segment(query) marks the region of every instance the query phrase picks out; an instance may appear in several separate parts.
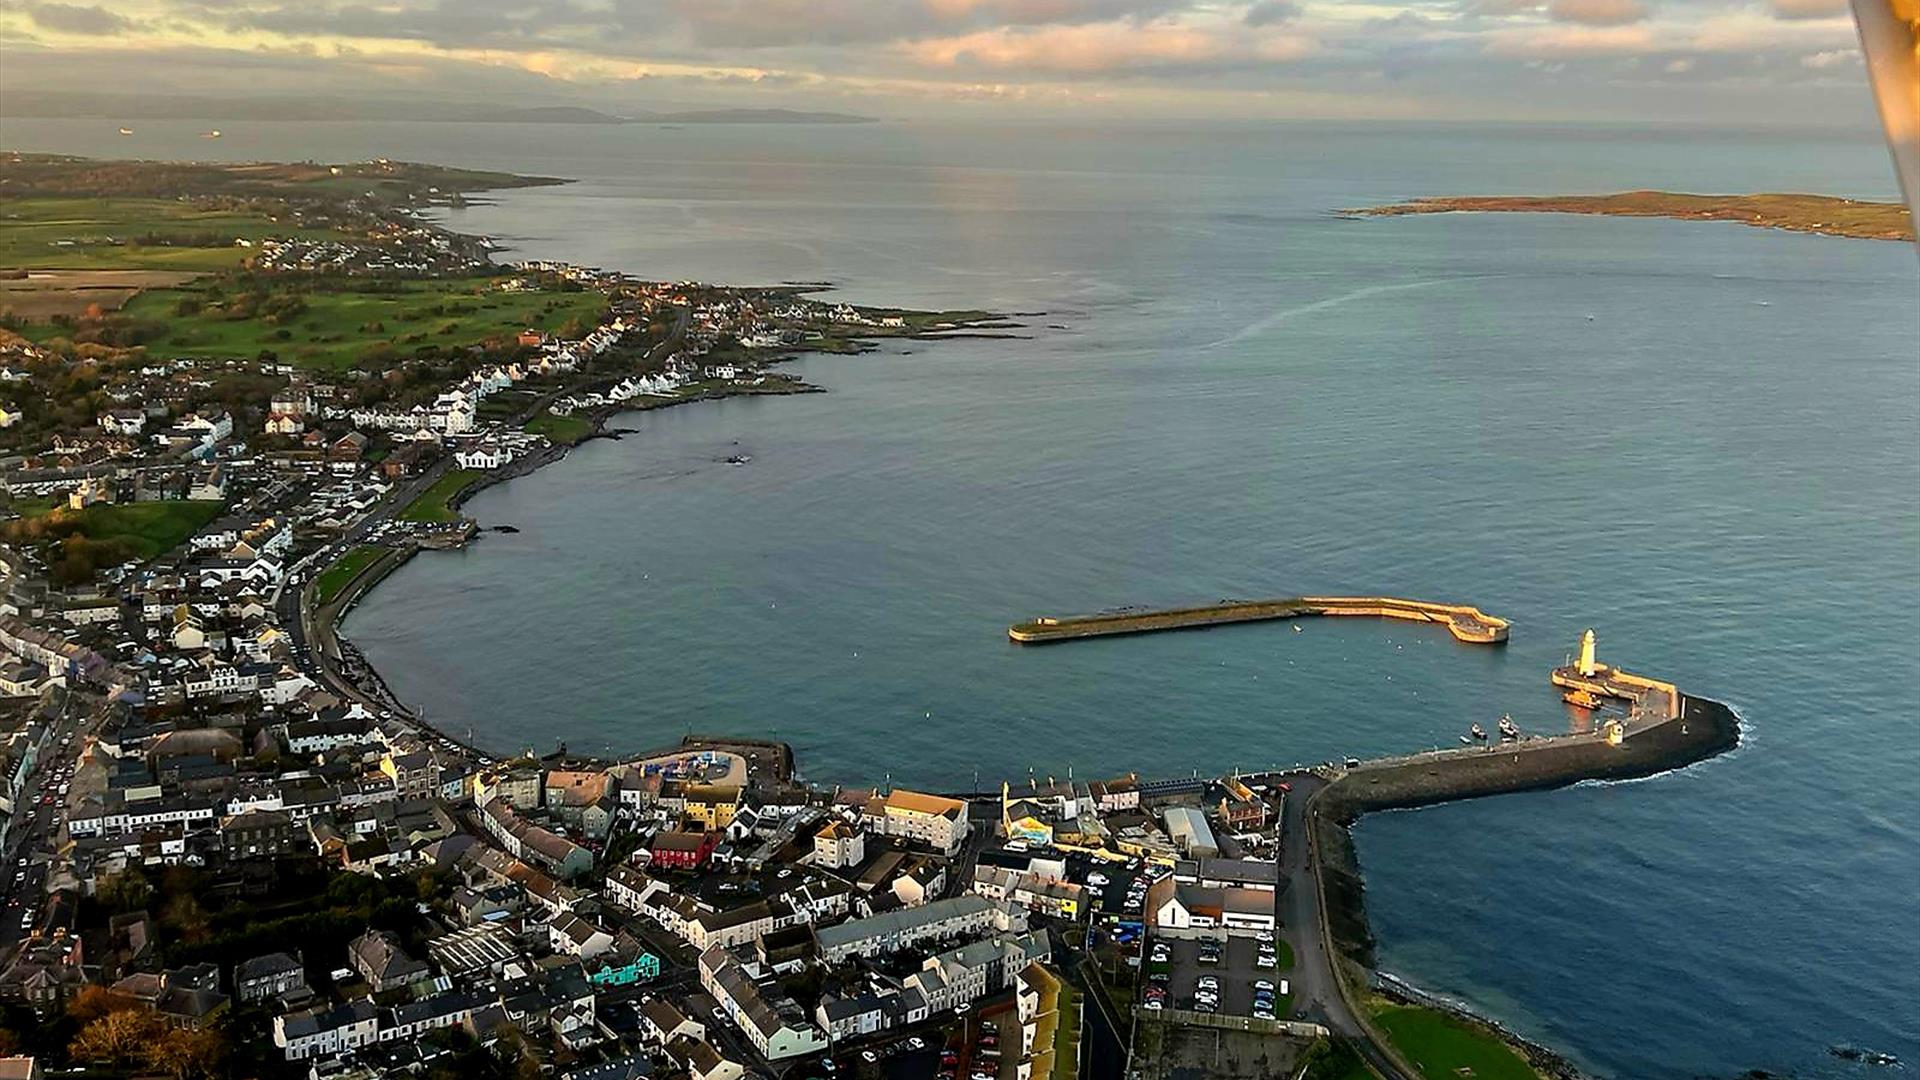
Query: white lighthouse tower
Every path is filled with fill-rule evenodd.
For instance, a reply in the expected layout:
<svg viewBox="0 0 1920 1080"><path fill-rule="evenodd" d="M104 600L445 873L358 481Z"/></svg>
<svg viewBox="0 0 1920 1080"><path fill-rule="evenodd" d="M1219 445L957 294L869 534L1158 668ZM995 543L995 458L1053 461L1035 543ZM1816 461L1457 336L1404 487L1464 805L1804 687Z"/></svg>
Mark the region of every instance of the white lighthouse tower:
<svg viewBox="0 0 1920 1080"><path fill-rule="evenodd" d="M1590 628L1582 633L1576 669L1581 676L1592 677L1597 673L1598 667L1595 655L1595 631Z"/></svg>

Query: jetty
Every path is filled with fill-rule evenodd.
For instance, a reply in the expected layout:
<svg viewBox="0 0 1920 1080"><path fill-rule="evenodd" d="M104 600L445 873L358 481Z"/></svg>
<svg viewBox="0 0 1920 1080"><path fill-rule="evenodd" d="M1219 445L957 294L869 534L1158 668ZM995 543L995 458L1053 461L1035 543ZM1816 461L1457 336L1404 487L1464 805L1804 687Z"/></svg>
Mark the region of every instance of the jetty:
<svg viewBox="0 0 1920 1080"><path fill-rule="evenodd" d="M1127 610L1079 616L1041 617L1012 625L1007 632L1012 641L1026 645L1094 637L1188 629L1247 622L1341 616L1365 616L1442 624L1459 641L1478 644L1501 644L1508 639L1509 621L1486 613L1476 607L1381 596L1354 597L1300 597L1264 600L1226 600L1210 605L1154 610Z"/></svg>

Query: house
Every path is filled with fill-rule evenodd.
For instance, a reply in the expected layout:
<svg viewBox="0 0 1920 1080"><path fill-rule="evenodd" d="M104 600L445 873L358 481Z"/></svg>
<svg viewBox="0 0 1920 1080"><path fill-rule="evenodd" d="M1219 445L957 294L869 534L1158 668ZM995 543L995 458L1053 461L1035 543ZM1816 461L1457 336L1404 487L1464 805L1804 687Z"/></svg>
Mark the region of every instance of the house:
<svg viewBox="0 0 1920 1080"><path fill-rule="evenodd" d="M829 821L814 834L813 864L826 869L845 869L858 865L866 859L864 833L854 826L841 819L836 818Z"/></svg>
<svg viewBox="0 0 1920 1080"><path fill-rule="evenodd" d="M651 865L658 868L682 870L696 870L706 865L719 843L722 834L718 832L684 832L673 830L663 830L655 835L648 846L652 859Z"/></svg>
<svg viewBox="0 0 1920 1080"><path fill-rule="evenodd" d="M236 996L242 1004L263 1002L278 997L301 997L309 992L303 964L297 956L284 952L274 952L251 958L236 965L234 975Z"/></svg>
<svg viewBox="0 0 1920 1080"><path fill-rule="evenodd" d="M358 463L364 455L368 441L365 435L357 431L350 431L329 445L326 455L329 461L338 464L351 464Z"/></svg>
<svg viewBox="0 0 1920 1080"><path fill-rule="evenodd" d="M329 1057L375 1044L379 1036L379 1010L367 999L357 998L335 1007L318 1007L276 1017L273 1022L273 1040L289 1061Z"/></svg>
<svg viewBox="0 0 1920 1080"><path fill-rule="evenodd" d="M639 1009L642 1037L652 1045L663 1047L679 1038L689 1038L698 1041L706 1042L707 1030L702 1019L662 995L644 1002Z"/></svg>
<svg viewBox="0 0 1920 1080"><path fill-rule="evenodd" d="M135 409L115 409L101 414L97 421L100 428L107 433L130 436L139 436L144 432L148 418L145 410Z"/></svg>
<svg viewBox="0 0 1920 1080"><path fill-rule="evenodd" d="M349 943L348 956L350 967L360 975L375 993L401 988L432 974L427 965L408 956L395 936L385 931L370 931Z"/></svg>
<svg viewBox="0 0 1920 1080"><path fill-rule="evenodd" d="M833 964L855 955L874 956L898 952L935 939L1023 927L1024 916L1017 917L1008 909L975 894L933 901L917 907L899 909L815 930L817 952L825 963Z"/></svg>
<svg viewBox="0 0 1920 1080"><path fill-rule="evenodd" d="M803 1010L775 983L756 980L721 946L710 947L699 958L701 984L715 999L724 1014L739 1028L762 1058L770 1062L817 1053L828 1049L827 1035L805 1017Z"/></svg>
<svg viewBox="0 0 1920 1080"><path fill-rule="evenodd" d="M943 854L950 855L957 853L967 837L969 829L967 806L964 801L895 788L884 797L876 795L869 799L863 813L868 824L883 835L921 842Z"/></svg>
<svg viewBox="0 0 1920 1080"><path fill-rule="evenodd" d="M222 849L229 859L274 857L291 852L302 846L300 833L289 814L275 810L256 810L223 818L219 827Z"/></svg>
<svg viewBox="0 0 1920 1080"><path fill-rule="evenodd" d="M1157 932L1173 937L1220 937L1274 932L1278 924L1274 892L1243 888L1221 888L1181 883L1167 876L1149 889L1145 912Z"/></svg>
<svg viewBox="0 0 1920 1080"><path fill-rule="evenodd" d="M564 953L589 960L611 950L615 939L611 932L577 915L569 913L555 918L547 924L549 945L557 953Z"/></svg>

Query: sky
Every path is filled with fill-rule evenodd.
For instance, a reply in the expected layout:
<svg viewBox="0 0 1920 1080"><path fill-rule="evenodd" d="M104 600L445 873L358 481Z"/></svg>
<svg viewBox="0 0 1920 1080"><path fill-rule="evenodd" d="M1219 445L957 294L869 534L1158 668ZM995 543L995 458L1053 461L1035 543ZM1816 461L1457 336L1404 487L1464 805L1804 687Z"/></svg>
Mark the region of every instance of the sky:
<svg viewBox="0 0 1920 1080"><path fill-rule="evenodd" d="M1864 127L1874 116L1847 0L783 0L117 0L96 4L38 0L0 0L0 89L209 96L416 97L438 101L585 105L615 112L667 108L778 108L834 110L890 118L1169 119L1381 118L1406 120L1655 122Z"/></svg>

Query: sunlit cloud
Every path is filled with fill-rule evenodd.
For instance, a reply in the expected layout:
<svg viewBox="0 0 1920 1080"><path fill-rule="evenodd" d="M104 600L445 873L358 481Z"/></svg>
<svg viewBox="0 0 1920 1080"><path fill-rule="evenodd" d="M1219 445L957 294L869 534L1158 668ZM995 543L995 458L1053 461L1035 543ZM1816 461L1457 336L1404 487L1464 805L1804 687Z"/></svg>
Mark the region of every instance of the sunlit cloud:
<svg viewBox="0 0 1920 1080"><path fill-rule="evenodd" d="M1852 36L1844 0L1177 0L116 0L95 4L39 0L0 0L0 88L84 87L95 93L437 95L450 99L581 103L616 111L659 105L828 107L890 115L933 108L988 109L996 105L1197 115L1363 115L1612 116L1669 119L1695 98L1673 98L1676 80L1699 96L1721 81L1740 90L1714 99L1763 119L1861 108L1864 97L1829 97L1849 71ZM1672 105L1634 94L1635 82L1666 84ZM1700 61L1745 52L1743 63Z"/></svg>

